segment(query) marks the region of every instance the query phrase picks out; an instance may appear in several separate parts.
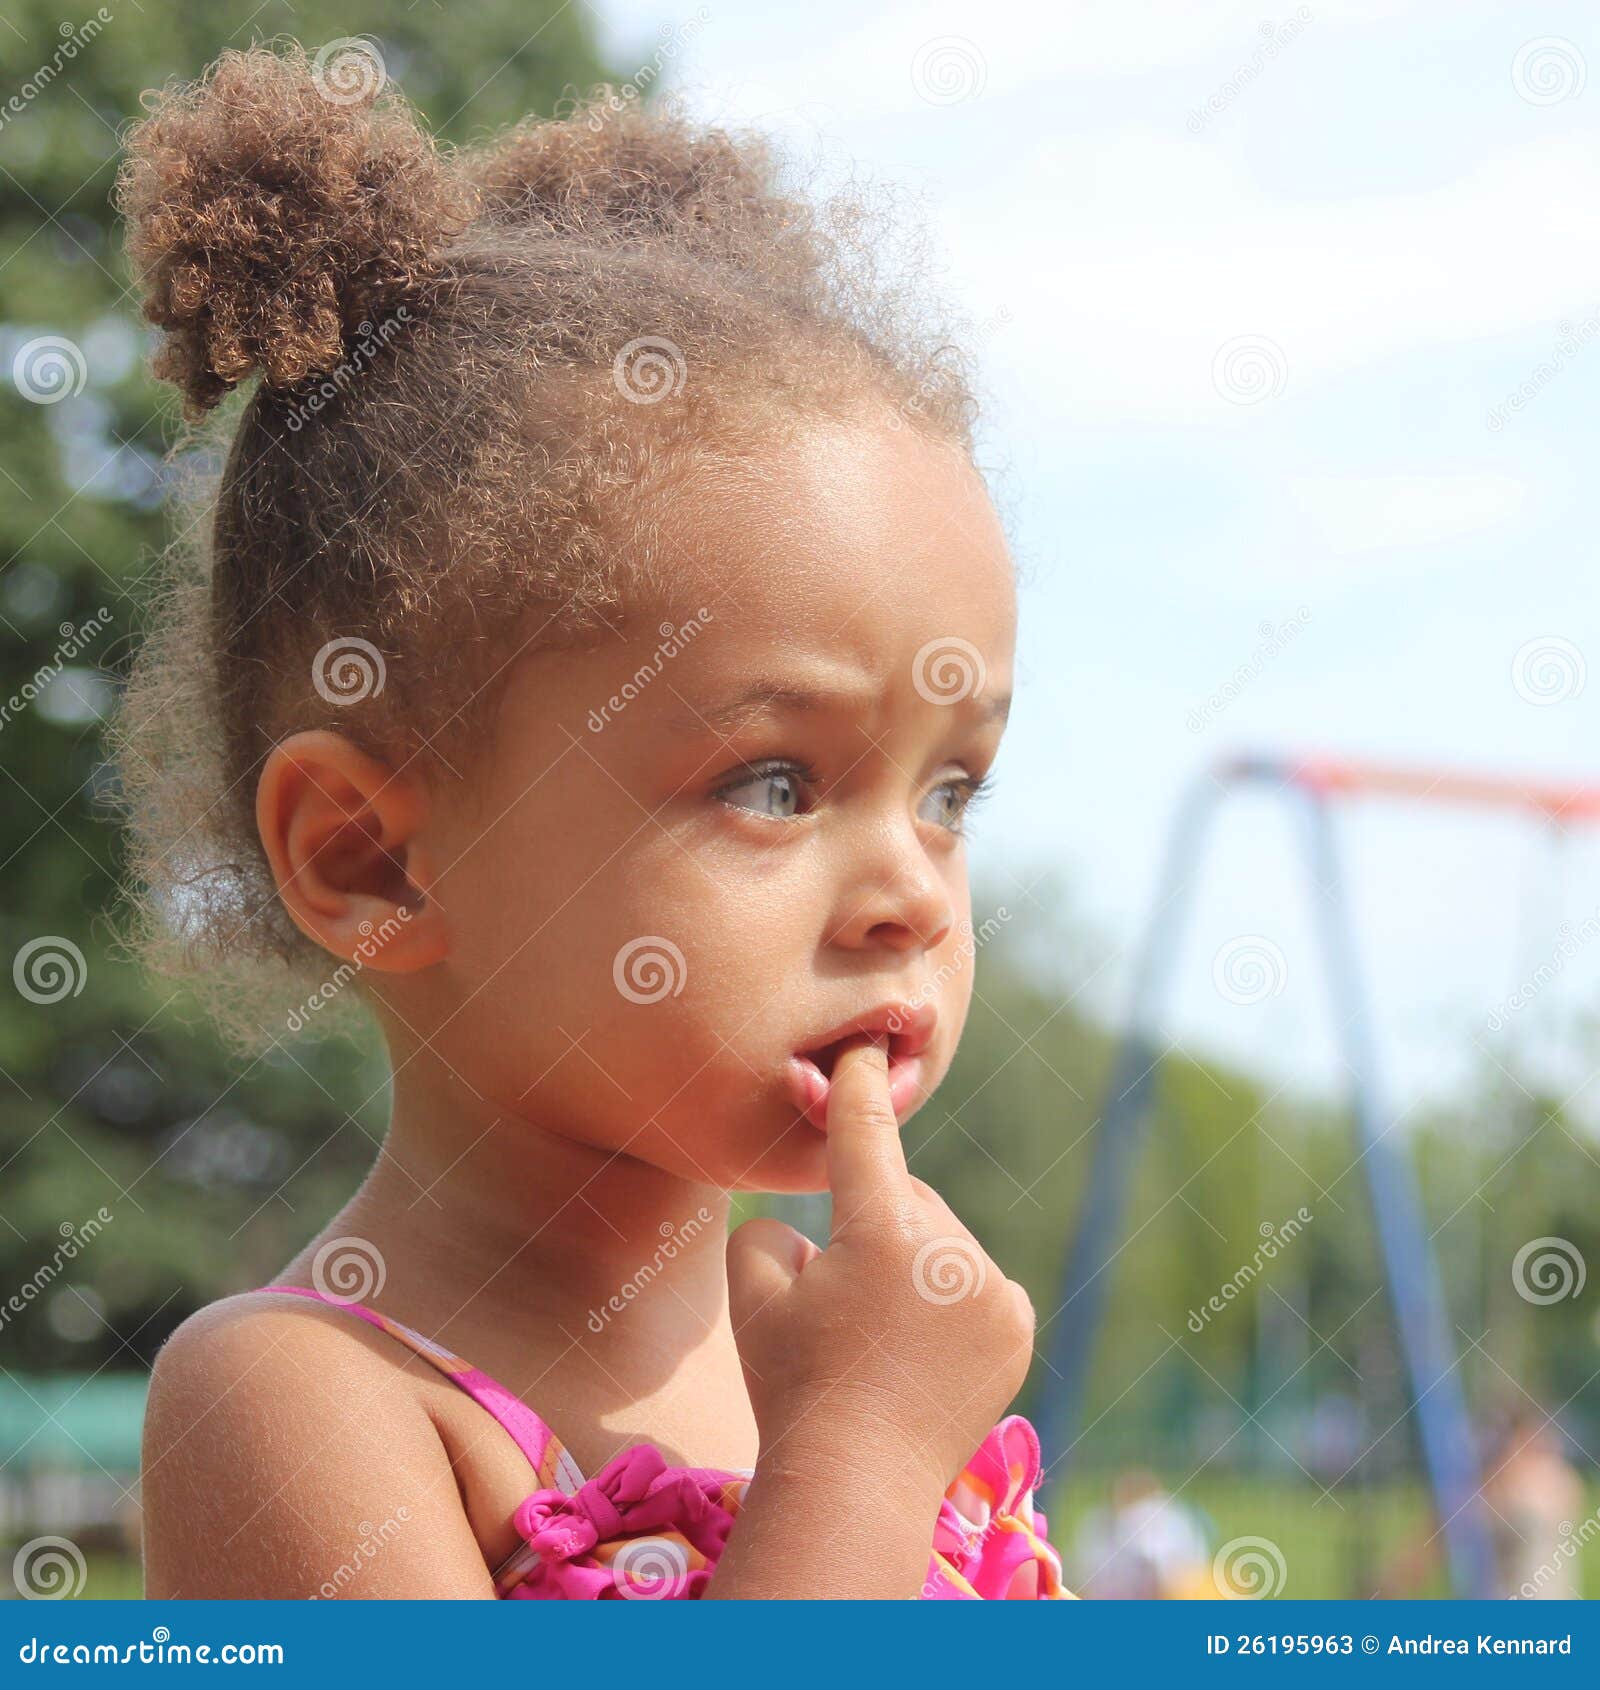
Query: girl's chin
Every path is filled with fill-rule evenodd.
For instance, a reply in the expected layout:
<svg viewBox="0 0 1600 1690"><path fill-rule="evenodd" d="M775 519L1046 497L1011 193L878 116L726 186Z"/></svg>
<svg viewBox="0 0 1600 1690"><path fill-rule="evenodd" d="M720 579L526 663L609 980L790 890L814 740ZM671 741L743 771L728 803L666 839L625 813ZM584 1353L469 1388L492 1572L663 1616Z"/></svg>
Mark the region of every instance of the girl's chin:
<svg viewBox="0 0 1600 1690"><path fill-rule="evenodd" d="M828 1192L826 1141L806 1120L791 1117L790 1124L764 1154L751 1156L746 1166L729 1187L733 1190L787 1196L811 1195Z"/></svg>

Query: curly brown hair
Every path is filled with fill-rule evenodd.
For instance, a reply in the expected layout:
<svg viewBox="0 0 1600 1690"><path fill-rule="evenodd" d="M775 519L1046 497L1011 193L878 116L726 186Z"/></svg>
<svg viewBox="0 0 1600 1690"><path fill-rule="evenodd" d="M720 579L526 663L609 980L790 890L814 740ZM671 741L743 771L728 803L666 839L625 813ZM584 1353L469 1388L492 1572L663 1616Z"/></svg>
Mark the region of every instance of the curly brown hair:
<svg viewBox="0 0 1600 1690"><path fill-rule="evenodd" d="M258 1049L283 1028L282 1005L320 980L328 960L286 917L255 829L255 779L270 747L299 728L334 727L384 756L448 761L529 639L585 638L621 623L654 555L645 514L652 490L708 453L746 451L819 417L872 408L970 452L974 403L961 356L929 311L921 265L885 266L891 207L862 187L811 197L769 145L601 91L554 120L529 120L465 150L438 143L394 87L336 85L294 44L225 52L198 82L165 89L130 134L116 193L149 320L166 332L152 368L180 389L193 425L254 376L254 390L217 414L232 433L219 471L197 476L187 534L174 545L113 730L131 842L130 939L148 965L193 984L235 1042Z"/></svg>

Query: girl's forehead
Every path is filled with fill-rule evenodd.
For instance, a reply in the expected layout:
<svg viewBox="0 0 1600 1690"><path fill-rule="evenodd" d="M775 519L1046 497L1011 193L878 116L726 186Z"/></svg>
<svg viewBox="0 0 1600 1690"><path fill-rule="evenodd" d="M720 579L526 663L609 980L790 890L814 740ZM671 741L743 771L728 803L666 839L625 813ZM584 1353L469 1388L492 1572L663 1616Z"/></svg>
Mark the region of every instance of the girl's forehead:
<svg viewBox="0 0 1600 1690"><path fill-rule="evenodd" d="M986 712L1011 690L1016 626L1015 593L1008 561L988 554L970 555L957 545L923 545L861 555L799 546L786 549L781 567L758 569L708 595L695 610L691 641L675 637L672 691L684 702L690 719L730 732L742 721L781 715L869 721L956 703Z"/></svg>
<svg viewBox="0 0 1600 1690"><path fill-rule="evenodd" d="M955 638L931 643L912 663L879 673L827 661L812 651L795 650L770 668L735 667L725 677L709 671L674 694L677 708L666 711L661 726L667 731L694 736L707 733L729 739L763 721L809 719L821 723L851 723L869 728L903 717L937 715L956 705L951 715L976 728L1002 728L1011 706L1011 668L991 669L977 648Z"/></svg>
<svg viewBox="0 0 1600 1690"><path fill-rule="evenodd" d="M664 581L674 611L703 606L722 635L797 641L876 667L900 650L914 653L930 640L957 637L987 650L993 662L1009 661L1016 616L1014 577L1001 526L979 475L958 451L906 429L880 423L822 429L774 447L769 455L674 491L659 528Z"/></svg>

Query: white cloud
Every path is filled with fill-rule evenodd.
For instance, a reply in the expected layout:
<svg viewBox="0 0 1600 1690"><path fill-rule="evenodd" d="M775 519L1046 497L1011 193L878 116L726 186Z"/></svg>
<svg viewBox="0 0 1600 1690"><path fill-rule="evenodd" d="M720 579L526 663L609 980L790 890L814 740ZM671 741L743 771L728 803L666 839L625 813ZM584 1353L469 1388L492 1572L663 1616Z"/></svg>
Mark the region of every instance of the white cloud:
<svg viewBox="0 0 1600 1690"><path fill-rule="evenodd" d="M992 347L995 371L1028 383L1031 397L1051 412L1129 414L1154 420L1232 420L1212 384L1212 359L1222 343L1238 335L1265 336L1284 350L1290 391L1418 348L1453 345L1531 329L1551 340L1562 317L1594 309L1600 274L1600 152L1575 140L1533 140L1492 158L1445 189L1332 202L1288 201L1262 192L1215 150L1184 137L1124 131L1070 147L1050 142L1022 164L1015 194L1002 203L976 189L948 204L943 238L980 309L1009 308L1015 321Z"/></svg>
<svg viewBox="0 0 1600 1690"><path fill-rule="evenodd" d="M1297 522L1308 523L1316 538L1335 554L1393 549L1428 549L1511 529L1527 498L1528 484L1513 476L1448 469L1431 473L1407 472L1297 476L1290 479L1283 492Z"/></svg>

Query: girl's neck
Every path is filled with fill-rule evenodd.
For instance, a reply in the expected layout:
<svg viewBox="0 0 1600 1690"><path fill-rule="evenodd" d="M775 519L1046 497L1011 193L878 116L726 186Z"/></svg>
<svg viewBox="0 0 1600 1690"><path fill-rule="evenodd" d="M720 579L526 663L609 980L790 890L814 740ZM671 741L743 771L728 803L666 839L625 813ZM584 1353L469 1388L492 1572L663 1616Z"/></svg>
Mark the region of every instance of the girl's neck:
<svg viewBox="0 0 1600 1690"><path fill-rule="evenodd" d="M366 1240L382 1259L386 1288L377 1305L449 1344L444 1332L555 1326L572 1341L640 1357L680 1355L729 1336L725 1258L729 1195L715 1186L682 1179L626 1154L588 1146L545 1125L496 1111L425 1054L409 1060L397 1080L390 1128L377 1164L329 1231Z"/></svg>

